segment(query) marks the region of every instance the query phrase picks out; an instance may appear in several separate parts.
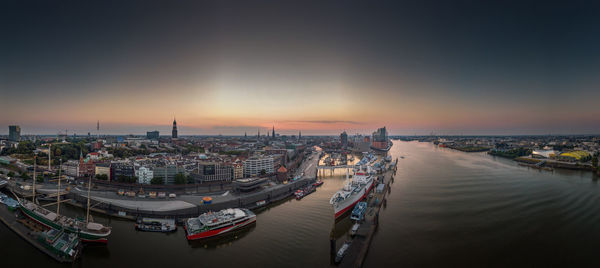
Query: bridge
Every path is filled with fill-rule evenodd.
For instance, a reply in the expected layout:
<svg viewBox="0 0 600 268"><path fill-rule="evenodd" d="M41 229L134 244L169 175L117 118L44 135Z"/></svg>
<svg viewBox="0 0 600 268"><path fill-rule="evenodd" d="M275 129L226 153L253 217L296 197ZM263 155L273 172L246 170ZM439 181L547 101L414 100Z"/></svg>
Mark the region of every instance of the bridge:
<svg viewBox="0 0 600 268"><path fill-rule="evenodd" d="M355 166L353 165L338 165L332 166L322 165L318 165L317 168L319 170L328 170L343 169L347 169L352 168Z"/></svg>

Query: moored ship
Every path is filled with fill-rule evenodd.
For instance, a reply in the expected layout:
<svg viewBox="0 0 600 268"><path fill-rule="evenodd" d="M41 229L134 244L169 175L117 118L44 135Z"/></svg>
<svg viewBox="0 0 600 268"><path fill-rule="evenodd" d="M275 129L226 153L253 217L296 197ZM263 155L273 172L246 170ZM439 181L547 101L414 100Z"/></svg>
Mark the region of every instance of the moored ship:
<svg viewBox="0 0 600 268"><path fill-rule="evenodd" d="M186 231L186 236L188 240L194 240L212 237L242 228L255 222L256 220L256 215L248 209L242 208L229 208L231 209L226 209L216 212L208 212L201 215L199 217L187 219L184 223L184 227Z"/></svg>
<svg viewBox="0 0 600 268"><path fill-rule="evenodd" d="M343 188L335 193L330 200L330 204L332 204L334 209L334 214L336 219L338 218L350 210L360 201L365 198L372 188L374 183L373 182L373 177L369 175L369 173L362 170L358 170L355 174L351 180L347 178L346 182Z"/></svg>
<svg viewBox="0 0 600 268"><path fill-rule="evenodd" d="M172 232L177 230L176 223L174 219L167 219L147 218L138 218L135 225L136 230L142 231L155 232Z"/></svg>
<svg viewBox="0 0 600 268"><path fill-rule="evenodd" d="M106 243L107 239L111 232L111 228L98 223L89 222L87 223L82 221L57 214L28 200L21 199L19 203L21 209L26 216L39 223L49 228L60 230L64 229L65 232L78 234L83 242L95 242Z"/></svg>

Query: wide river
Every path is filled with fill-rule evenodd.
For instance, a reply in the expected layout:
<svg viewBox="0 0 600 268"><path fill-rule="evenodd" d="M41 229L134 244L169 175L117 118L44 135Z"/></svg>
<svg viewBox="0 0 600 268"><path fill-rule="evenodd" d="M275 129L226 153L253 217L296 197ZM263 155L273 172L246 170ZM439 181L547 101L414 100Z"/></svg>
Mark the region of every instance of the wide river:
<svg viewBox="0 0 600 268"><path fill-rule="evenodd" d="M389 195L387 205L381 212L380 226L374 238L365 263L366 267L525 266L598 266L600 245L600 189L596 176L591 173L559 170L541 171L520 166L509 160L490 156L484 153L466 153L437 147L430 143L395 141L390 152L394 159L399 158L397 174ZM72 266L79 267L305 267L330 267L329 241L332 234L340 245L352 223L347 218L335 224L329 200L330 196L343 184L345 172L340 171L335 175L324 178L325 184L314 193L300 201L288 200L257 213L257 224L253 227L217 240L187 243L183 228L172 234L135 232L133 222L106 218L95 214L95 220L112 226L113 233L107 246L86 247L82 258ZM5 227L0 224L0 262L10 266L63 267L36 250ZM68 214L83 216L84 212L78 209L66 208Z"/></svg>

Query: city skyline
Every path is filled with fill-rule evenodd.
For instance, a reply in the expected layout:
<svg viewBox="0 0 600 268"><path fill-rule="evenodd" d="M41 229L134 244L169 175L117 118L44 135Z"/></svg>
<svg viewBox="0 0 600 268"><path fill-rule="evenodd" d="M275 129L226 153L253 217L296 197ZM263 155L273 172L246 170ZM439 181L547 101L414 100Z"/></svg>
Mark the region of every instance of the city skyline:
<svg viewBox="0 0 600 268"><path fill-rule="evenodd" d="M94 131L98 119L104 134L142 134L153 129L168 134L171 117L176 115L183 135L241 135L276 126L280 133L334 134L342 132L367 134L385 124L393 135L467 134L600 134L600 111L597 107L600 57L596 50L600 42L599 23L591 3L564 5L532 1L518 2L454 3L385 1L372 5L356 2L325 2L281 3L268 1L224 3L218 1L188 2L165 6L152 2L102 3L46 3L34 6L16 1L7 3L0 13L6 41L0 44L0 89L3 96L0 100L0 134L7 134L7 125L21 125L24 134L54 134L67 129L83 134Z"/></svg>

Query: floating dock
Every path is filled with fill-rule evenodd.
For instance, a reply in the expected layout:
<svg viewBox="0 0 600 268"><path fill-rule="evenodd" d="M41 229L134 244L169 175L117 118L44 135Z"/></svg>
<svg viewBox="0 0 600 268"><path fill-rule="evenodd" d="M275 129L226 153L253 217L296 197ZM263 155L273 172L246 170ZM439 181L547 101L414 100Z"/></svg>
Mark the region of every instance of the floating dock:
<svg viewBox="0 0 600 268"><path fill-rule="evenodd" d="M392 182L397 169L397 164L379 175L383 180L383 191L380 192L376 190L379 187L375 187L372 191L373 197L368 200L368 205L365 217L354 237L351 242L351 244L339 265L341 267L362 267L374 235L377 229L379 222L379 213L382 205L386 203L386 195Z"/></svg>
<svg viewBox="0 0 600 268"><path fill-rule="evenodd" d="M45 230L41 226L27 219L20 219L17 215L18 212L9 211L7 207L4 204L0 204L0 221L19 236L39 250L58 262L65 263L73 262L73 259L65 258L57 255L47 248L45 246L43 243L37 240L36 232L39 232Z"/></svg>

